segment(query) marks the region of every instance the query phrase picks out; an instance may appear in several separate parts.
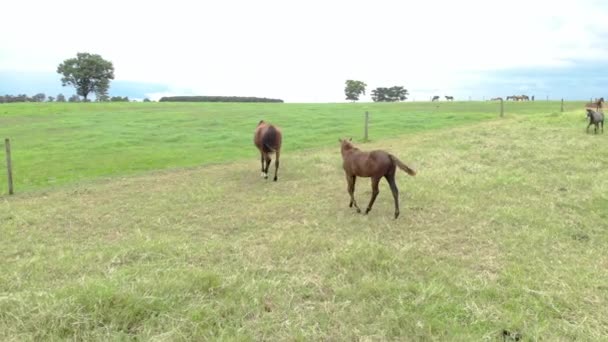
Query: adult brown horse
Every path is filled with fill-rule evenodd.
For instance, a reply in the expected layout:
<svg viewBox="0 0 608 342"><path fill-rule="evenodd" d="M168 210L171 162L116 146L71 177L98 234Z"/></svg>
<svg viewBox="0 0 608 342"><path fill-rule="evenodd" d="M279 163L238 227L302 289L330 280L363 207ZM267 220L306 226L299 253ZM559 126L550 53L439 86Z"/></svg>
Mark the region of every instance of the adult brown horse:
<svg viewBox="0 0 608 342"><path fill-rule="evenodd" d="M406 165L393 155L381 150L375 150L368 152L364 152L354 146L351 142L351 140L339 139L341 146L341 152L343 160L343 168L345 172L348 186L347 189L351 199L349 207L354 206L359 213L361 211L356 202L354 195L356 177L371 177L372 191L371 199L367 208L365 214L369 213L379 192L378 185L382 177L385 177L388 182L394 198L395 208L395 219L400 215L399 209L398 190L395 180L396 167L398 167L412 176L416 176L416 172Z"/></svg>
<svg viewBox="0 0 608 342"><path fill-rule="evenodd" d="M277 175L279 166L280 152L282 141L282 134L280 128L262 120L257 125L254 136L254 143L261 153L261 165L262 175L266 180L268 177L268 171L271 161L270 153L275 153L275 169L274 182L278 179Z"/></svg>
<svg viewBox="0 0 608 342"><path fill-rule="evenodd" d="M604 98L602 97L598 99L597 99L594 101L586 104L585 106L586 108L590 108L599 111L603 106Z"/></svg>

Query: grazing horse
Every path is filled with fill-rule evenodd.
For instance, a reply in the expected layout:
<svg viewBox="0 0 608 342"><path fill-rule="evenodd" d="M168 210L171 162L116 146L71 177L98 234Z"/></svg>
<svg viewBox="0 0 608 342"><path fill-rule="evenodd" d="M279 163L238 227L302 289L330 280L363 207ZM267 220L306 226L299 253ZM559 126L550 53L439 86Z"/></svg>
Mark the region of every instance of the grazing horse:
<svg viewBox="0 0 608 342"><path fill-rule="evenodd" d="M500 97L494 97L496 98L492 98L491 101L500 101L503 99Z"/></svg>
<svg viewBox="0 0 608 342"><path fill-rule="evenodd" d="M454 99L454 97L452 96L445 96L446 100L451 101L455 100Z"/></svg>
<svg viewBox="0 0 608 342"><path fill-rule="evenodd" d="M594 131L597 135L599 126L601 125L601 130L603 134L604 116L603 112L593 110L588 108L587 111L587 116L589 119L589 123L587 127L587 133L589 132L589 128L592 124L596 126L595 127Z"/></svg>
<svg viewBox="0 0 608 342"><path fill-rule="evenodd" d="M261 153L261 165L262 175L266 180L268 177L268 171L271 161L270 154L274 152L276 157L275 164L275 170L274 181L277 181L277 175L279 166L280 152L282 140L282 135L281 131L278 127L261 120L257 125L254 136L254 143Z"/></svg>
<svg viewBox="0 0 608 342"><path fill-rule="evenodd" d="M433 96L431 101L433 102L436 101L437 101L441 98L438 96Z"/></svg>
<svg viewBox="0 0 608 342"><path fill-rule="evenodd" d="M343 160L343 167L346 176L348 187L347 189L350 196L350 202L349 207L355 207L359 214L361 211L356 202L354 195L356 177L371 177L372 191L371 199L365 212L365 214L369 213L379 192L378 185L382 177L385 177L388 182L394 198L395 207L395 211L394 215L395 219L399 216L399 210L398 189L395 180L396 168L398 167L412 176L416 176L416 171L406 165L393 155L381 150L376 150L368 152L364 152L354 146L351 142L351 140L339 139L341 146L341 153Z"/></svg>

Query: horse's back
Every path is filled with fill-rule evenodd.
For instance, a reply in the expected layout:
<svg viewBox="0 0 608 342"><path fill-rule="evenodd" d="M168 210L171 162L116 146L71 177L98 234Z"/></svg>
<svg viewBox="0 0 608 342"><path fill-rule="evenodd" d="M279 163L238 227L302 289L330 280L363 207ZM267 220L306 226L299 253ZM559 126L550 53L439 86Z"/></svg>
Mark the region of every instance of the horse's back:
<svg viewBox="0 0 608 342"><path fill-rule="evenodd" d="M360 177L374 177L383 176L389 172L391 168L394 166L389 154L382 150L375 150L367 152L360 151L354 152L345 160L343 164L345 171Z"/></svg>

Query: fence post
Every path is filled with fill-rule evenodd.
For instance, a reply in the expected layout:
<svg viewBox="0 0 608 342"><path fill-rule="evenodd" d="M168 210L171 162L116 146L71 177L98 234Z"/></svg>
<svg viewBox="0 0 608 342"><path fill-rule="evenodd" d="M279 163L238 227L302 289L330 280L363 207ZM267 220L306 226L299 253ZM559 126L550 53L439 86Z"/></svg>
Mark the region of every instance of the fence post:
<svg viewBox="0 0 608 342"><path fill-rule="evenodd" d="M369 113L367 110L365 113L365 119L364 136L364 141L368 141L368 131L369 117Z"/></svg>
<svg viewBox="0 0 608 342"><path fill-rule="evenodd" d="M10 142L9 138L6 138L5 141L6 157L8 181L9 192L9 196L14 194L13 183L12 172L11 153Z"/></svg>
<svg viewBox="0 0 608 342"><path fill-rule="evenodd" d="M504 99L500 98L500 117L503 117L504 115L504 105L503 100Z"/></svg>
<svg viewBox="0 0 608 342"><path fill-rule="evenodd" d="M561 112L564 112L564 101L562 97L561 102Z"/></svg>

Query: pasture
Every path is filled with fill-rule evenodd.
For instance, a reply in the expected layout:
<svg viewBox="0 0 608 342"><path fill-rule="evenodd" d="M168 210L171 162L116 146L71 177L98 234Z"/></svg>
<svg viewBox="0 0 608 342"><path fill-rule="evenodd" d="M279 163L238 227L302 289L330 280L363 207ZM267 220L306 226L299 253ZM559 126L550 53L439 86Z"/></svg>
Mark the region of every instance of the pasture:
<svg viewBox="0 0 608 342"><path fill-rule="evenodd" d="M608 335L608 252L608 154L604 151L608 136L587 134L583 103L568 103L564 114L556 101L506 104L506 117L498 118L497 103L482 102L375 104L84 104L0 105L0 134L12 137L17 196L0 196L0 340L248 340L449 340L453 341L508 340L600 340ZM380 193L369 216L362 216L349 207L338 139L349 135L361 149L385 148L418 171L416 178L399 171L396 181L400 190L401 216L393 220L393 200L385 180L380 182ZM285 133L279 182L260 179L259 156L252 142L254 127L261 118L279 124ZM369 179L358 178L355 194L360 204L367 205L371 191ZM364 110L371 111L370 143L361 143Z"/></svg>

